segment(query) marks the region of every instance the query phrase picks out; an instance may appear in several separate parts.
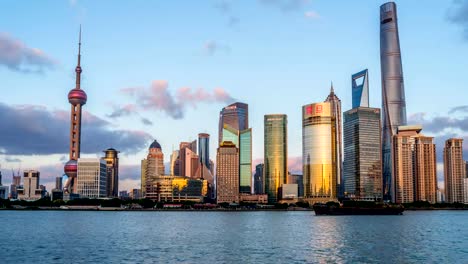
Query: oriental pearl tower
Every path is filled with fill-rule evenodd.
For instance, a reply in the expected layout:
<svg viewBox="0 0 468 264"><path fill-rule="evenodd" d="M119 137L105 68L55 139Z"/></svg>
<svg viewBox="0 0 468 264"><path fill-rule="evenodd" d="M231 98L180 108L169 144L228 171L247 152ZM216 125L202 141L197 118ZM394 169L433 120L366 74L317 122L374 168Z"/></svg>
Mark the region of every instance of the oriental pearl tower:
<svg viewBox="0 0 468 264"><path fill-rule="evenodd" d="M71 105L71 115L70 138L69 161L65 164L64 169L64 173L68 176L68 180L66 182L64 186L64 193L77 193L77 169L78 164L77 161L80 156L81 130L82 106L86 104L87 96L85 92L81 89L80 84L82 69L80 65L80 61L81 57L80 53L81 51L81 27L80 25L79 42L78 59L78 63L75 69L76 75L76 87L68 93L68 100Z"/></svg>

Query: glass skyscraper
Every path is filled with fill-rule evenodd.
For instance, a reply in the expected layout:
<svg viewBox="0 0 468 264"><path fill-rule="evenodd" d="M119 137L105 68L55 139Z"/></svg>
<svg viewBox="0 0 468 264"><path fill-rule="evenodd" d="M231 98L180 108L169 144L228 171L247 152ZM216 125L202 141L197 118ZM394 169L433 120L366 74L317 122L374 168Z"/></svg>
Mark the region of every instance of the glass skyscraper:
<svg viewBox="0 0 468 264"><path fill-rule="evenodd" d="M362 107L358 107L347 111L344 114L344 159L343 168L344 174L345 194L349 197L361 200L373 200L382 199L382 162L380 109L376 108Z"/></svg>
<svg viewBox="0 0 468 264"><path fill-rule="evenodd" d="M368 74L368 70L366 69L352 75L352 107L353 109L359 107L369 107L369 93Z"/></svg>
<svg viewBox="0 0 468 264"><path fill-rule="evenodd" d="M303 173L304 193L305 199L312 202L319 201L326 201L335 200L337 197L336 161L337 163L336 140L336 123L331 111L331 106L328 101L323 103L316 103L303 106L302 111L302 119L303 136L302 140L303 150Z"/></svg>
<svg viewBox="0 0 468 264"><path fill-rule="evenodd" d="M287 150L288 146L287 141L287 116L283 114L264 115L264 170L265 192L268 196L268 203L274 203L281 199L279 196L279 189L282 185L287 183L287 158L288 160Z"/></svg>
<svg viewBox="0 0 468 264"><path fill-rule="evenodd" d="M404 88L403 75L397 19L397 11L396 4L392 2L384 3L380 8L380 44L381 66L382 94L382 114L383 136L382 140L383 146L383 183L384 199L395 201L395 197L392 197L394 178L392 171L392 138L397 132L398 127L407 124L405 95Z"/></svg>
<svg viewBox="0 0 468 264"><path fill-rule="evenodd" d="M210 135L205 133L200 133L198 136L198 147L199 163L203 165L210 170L211 168L209 153L209 143Z"/></svg>
<svg viewBox="0 0 468 264"><path fill-rule="evenodd" d="M249 128L248 121L248 105L240 102L236 102L223 108L220 113L219 122L219 143L226 140L223 139L223 133L224 125L228 125L236 130L242 131Z"/></svg>

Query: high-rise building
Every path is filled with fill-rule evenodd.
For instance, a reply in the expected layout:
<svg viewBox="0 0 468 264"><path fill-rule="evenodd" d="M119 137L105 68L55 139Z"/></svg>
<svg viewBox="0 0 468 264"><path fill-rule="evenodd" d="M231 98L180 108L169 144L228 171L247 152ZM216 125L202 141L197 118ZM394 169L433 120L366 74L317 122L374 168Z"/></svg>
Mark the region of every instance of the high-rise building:
<svg viewBox="0 0 468 264"><path fill-rule="evenodd" d="M369 93L368 74L368 70L366 69L352 75L352 108L365 107L369 107Z"/></svg>
<svg viewBox="0 0 468 264"><path fill-rule="evenodd" d="M337 182L337 168L336 164L337 160L336 141L336 122L331 110L331 106L328 101L323 103L316 103L303 106L302 111L302 122L303 134L302 138L303 152L303 173L304 193L305 199L311 202L336 200L337 196L337 190L336 186Z"/></svg>
<svg viewBox="0 0 468 264"><path fill-rule="evenodd" d="M298 190L298 197L303 197L304 195L304 188L303 179L303 175L301 174L288 173L287 184L297 184Z"/></svg>
<svg viewBox="0 0 468 264"><path fill-rule="evenodd" d="M198 158L199 160L197 153L196 154L197 148L197 140L190 142L181 142L180 144L179 157L179 172L181 176L191 177L195 177L195 174L198 168L198 163L199 165Z"/></svg>
<svg viewBox="0 0 468 264"><path fill-rule="evenodd" d="M355 199L364 200L373 200L382 199L382 157L380 109L376 108L362 107L358 107L344 112L344 132L344 160L343 164L344 190L346 195Z"/></svg>
<svg viewBox="0 0 468 264"><path fill-rule="evenodd" d="M287 116L283 114L264 115L264 170L265 192L268 196L268 203L274 203L281 199L279 196L280 187L287 183L288 167L287 159L288 161L287 121Z"/></svg>
<svg viewBox="0 0 468 264"><path fill-rule="evenodd" d="M254 194L263 194L265 193L264 189L264 165L262 162L261 164L257 164L255 168L254 181Z"/></svg>
<svg viewBox="0 0 468 264"><path fill-rule="evenodd" d="M145 182L145 196L155 192L154 188L157 188L153 185L148 183L153 181L155 177L156 178L165 174L164 160L164 156L162 151L161 146L155 139L151 145L150 145L148 154L145 162L142 162L142 166L145 165L144 171L145 171L144 179L141 180Z"/></svg>
<svg viewBox="0 0 468 264"><path fill-rule="evenodd" d="M393 139L394 167L393 169L395 177L395 187L392 194L396 203L410 203L414 201L427 201L433 203L437 202L436 156L435 149L435 145L433 141L433 137L428 137L421 134L422 126L399 126L397 132Z"/></svg>
<svg viewBox="0 0 468 264"><path fill-rule="evenodd" d="M56 177L55 189L58 190L62 190L63 187L62 182L62 177Z"/></svg>
<svg viewBox="0 0 468 264"><path fill-rule="evenodd" d="M252 175L252 129L248 128L239 132L239 181L240 179L239 186L239 193L245 193L252 194L252 180L253 182Z"/></svg>
<svg viewBox="0 0 468 264"><path fill-rule="evenodd" d="M8 186L3 186L2 183L2 174L0 170L0 199L8 199L9 194L9 190Z"/></svg>
<svg viewBox="0 0 468 264"><path fill-rule="evenodd" d="M78 62L75 69L76 77L76 86L68 94L68 99L71 106L70 131L70 139L69 160L64 167L64 172L68 177L64 187L64 192L71 193L77 193L77 172L78 166L77 161L80 157L81 133L82 106L86 104L87 98L86 93L82 90L80 85L82 69L80 65L81 57L81 26L80 28L78 58Z"/></svg>
<svg viewBox="0 0 468 264"><path fill-rule="evenodd" d="M107 197L118 197L118 193L119 171L119 164L118 151L112 148L110 148L104 151L105 155L102 159L104 159L106 163L107 169L107 185L106 187Z"/></svg>
<svg viewBox="0 0 468 264"><path fill-rule="evenodd" d="M231 127L236 130L241 131L248 129L249 125L248 124L248 105L240 102L236 102L225 107L220 111L219 126L219 144L223 141L229 141L223 138L223 130L225 124Z"/></svg>
<svg viewBox="0 0 468 264"><path fill-rule="evenodd" d="M335 138L336 145L335 149L336 153L336 178L337 196L342 196L344 191L343 185L342 162L343 157L342 153L343 149L342 142L342 120L341 101L334 92L333 83L330 89L330 93L324 102L329 102L331 109L331 113L334 119L335 125Z"/></svg>
<svg viewBox="0 0 468 264"><path fill-rule="evenodd" d="M466 176L465 162L463 158L463 139L455 138L450 139L446 140L444 150L444 178L445 188L446 202L451 203L460 202L460 203L464 202L464 191L463 180Z"/></svg>
<svg viewBox="0 0 468 264"><path fill-rule="evenodd" d="M105 160L96 158L79 158L77 164L78 162L77 185L77 192L81 197L90 198L102 198L107 196L107 166Z"/></svg>
<svg viewBox="0 0 468 264"><path fill-rule="evenodd" d="M464 178L463 181L464 185L463 183L464 189L464 203L467 204L468 204L468 178Z"/></svg>
<svg viewBox="0 0 468 264"><path fill-rule="evenodd" d="M26 170L28 171L24 171L23 178L23 185L21 186L18 185L17 191L18 193L18 199L23 200L37 200L42 198L43 192L41 188L39 183L40 181L40 172L35 170Z"/></svg>
<svg viewBox="0 0 468 264"><path fill-rule="evenodd" d="M178 163L179 155L179 150L174 150L171 155L170 158L170 175L175 176L173 175L178 175L179 177L179 172L180 160Z"/></svg>
<svg viewBox="0 0 468 264"><path fill-rule="evenodd" d="M209 143L210 135L206 133L199 133L198 138L198 149L199 163L204 165L204 166L210 170L211 168L209 152Z"/></svg>
<svg viewBox="0 0 468 264"><path fill-rule="evenodd" d="M140 188L142 195L142 197L145 197L146 191L146 184L147 166L147 160L146 158L142 160L141 161L141 175Z"/></svg>
<svg viewBox="0 0 468 264"><path fill-rule="evenodd" d="M10 198L12 199L16 199L18 198L18 194L17 190L19 186L20 188L21 182L21 178L19 170L15 176L15 173L12 169L12 183L10 186Z"/></svg>
<svg viewBox="0 0 468 264"><path fill-rule="evenodd" d="M230 203L234 202L235 203L239 203L239 156L238 149L235 144L229 141L222 142L217 150L217 164L216 169L217 185L216 189L217 195L217 203L223 203L225 202Z"/></svg>
<svg viewBox="0 0 468 264"><path fill-rule="evenodd" d="M395 201L391 194L393 189L394 177L392 173L392 156L395 156L391 153L392 147L392 138L397 132L398 126L403 126L407 124L405 95L404 88L402 64L397 19L397 10L395 2L388 2L380 6L380 46L381 68L382 92L382 116L383 136L382 141L383 169L384 199Z"/></svg>

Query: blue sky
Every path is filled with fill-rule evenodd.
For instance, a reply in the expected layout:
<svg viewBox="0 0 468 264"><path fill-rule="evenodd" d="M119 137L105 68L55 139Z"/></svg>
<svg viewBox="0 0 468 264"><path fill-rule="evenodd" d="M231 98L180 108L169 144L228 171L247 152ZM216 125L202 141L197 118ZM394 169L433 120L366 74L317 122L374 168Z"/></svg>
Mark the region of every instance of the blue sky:
<svg viewBox="0 0 468 264"><path fill-rule="evenodd" d="M254 159L259 162L263 155L263 114L283 113L288 115L289 149L292 171L300 168L297 157L301 155L301 105L321 101L328 95L331 80L345 112L351 107L351 75L365 68L369 69L371 106L380 108L379 6L386 1L265 0L251 1L76 1L4 1L0 10L0 32L4 40L20 42L24 56L12 60L0 46L0 85L2 92L0 104L15 114L22 105L33 106L37 117L32 118L45 131L55 129L54 133L68 136L68 119L62 117L69 108L67 93L73 88L79 24L83 27L82 61L83 73L82 87L88 93L88 102L84 108L93 120L88 124L95 128L96 138L87 138L82 150L86 156L99 156L100 138L107 131L114 131L115 143L110 146L122 150L122 165L121 184L127 188L137 186L140 160L146 155L146 148L153 137L160 142L168 162L171 149L183 141L194 140L200 131L212 134L211 159L215 158L219 110L234 99L249 104L250 125L253 129ZM467 106L468 28L467 1L406 1L397 2L408 117L411 122L418 122L428 127L424 134L437 136L439 154L442 149L440 142L451 136L465 136ZM10 168L36 168L41 170L45 183L49 184L60 171L69 143L52 139L53 151L35 151L12 135L0 135L0 160L6 184L11 180ZM121 91L130 88L147 95L156 82L165 97L175 101L170 111L164 106L142 105L141 97L127 95ZM52 121L62 120L65 124L65 130L37 120L49 114ZM111 114L126 105L130 111L126 114L112 119ZM23 151L9 151L8 143L16 140ZM1 120L9 126L15 127L15 120ZM30 113L23 108L22 115L10 115L20 117ZM174 118L174 107L181 115ZM216 97L215 90L223 95Z"/></svg>

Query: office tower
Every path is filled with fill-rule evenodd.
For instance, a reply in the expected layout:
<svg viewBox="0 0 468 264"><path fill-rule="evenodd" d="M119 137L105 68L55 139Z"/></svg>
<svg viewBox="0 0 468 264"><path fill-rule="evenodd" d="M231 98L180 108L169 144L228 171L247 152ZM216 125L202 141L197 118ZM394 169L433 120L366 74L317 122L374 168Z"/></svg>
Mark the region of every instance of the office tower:
<svg viewBox="0 0 468 264"><path fill-rule="evenodd" d="M398 28L396 3L388 2L380 6L380 44L381 66L382 94L382 116L383 136L382 140L383 162L383 183L384 199L395 201L395 198L391 196L393 188L394 177L392 174L392 155L391 151L392 147L392 138L397 132L398 126L403 126L407 124L405 95L403 77Z"/></svg>
<svg viewBox="0 0 468 264"><path fill-rule="evenodd" d="M263 194L265 193L264 188L264 165L262 162L261 164L257 164L255 168L254 181L254 194Z"/></svg>
<svg viewBox="0 0 468 264"><path fill-rule="evenodd" d="M303 173L304 193L305 199L311 202L321 201L326 202L337 198L336 184L337 180L337 168L336 163L337 159L336 142L336 124L335 119L331 111L331 106L328 101L323 103L316 103L303 106L302 111L303 123L302 121L303 169Z"/></svg>
<svg viewBox="0 0 468 264"><path fill-rule="evenodd" d="M180 175L179 172L180 161L178 161L179 157L179 150L174 150L171 155L170 158L170 175L174 176L175 175Z"/></svg>
<svg viewBox="0 0 468 264"><path fill-rule="evenodd" d="M365 107L369 107L369 93L368 74L368 70L366 69L352 75L352 108Z"/></svg>
<svg viewBox="0 0 468 264"><path fill-rule="evenodd" d="M410 203L414 201L427 201L433 203L437 202L437 189L436 166L435 144L433 142L433 137L427 137L420 133L423 128L420 126L399 126L396 134L393 138L394 165L395 185L392 195L395 199L395 203Z"/></svg>
<svg viewBox="0 0 468 264"><path fill-rule="evenodd" d="M198 168L198 156L196 152L197 150L197 140L190 142L181 142L180 144L179 157L179 172L181 176L191 177L195 177L195 174Z"/></svg>
<svg viewBox="0 0 468 264"><path fill-rule="evenodd" d="M287 183L290 184L297 184L298 188L298 197L302 197L304 196L304 192L303 175L301 174L295 174L288 172Z"/></svg>
<svg viewBox="0 0 468 264"><path fill-rule="evenodd" d="M107 196L107 168L106 161L102 159L94 158L79 158L77 164L78 162L77 185L77 193L83 198L102 198Z"/></svg>
<svg viewBox="0 0 468 264"><path fill-rule="evenodd" d="M371 200L382 199L382 157L380 109L376 108L362 107L358 107L344 112L344 132L344 160L343 164L344 190L347 196L353 198L360 200Z"/></svg>
<svg viewBox="0 0 468 264"><path fill-rule="evenodd" d="M147 184L155 178L165 175L164 156L160 145L155 139L151 145L150 145L148 154L145 162L142 162L142 166L145 165L144 171L145 171L144 179L145 185L145 197L150 193L154 192L154 185Z"/></svg>
<svg viewBox="0 0 468 264"><path fill-rule="evenodd" d="M62 177L56 177L55 189L60 190L62 190Z"/></svg>
<svg viewBox="0 0 468 264"><path fill-rule="evenodd" d="M239 174L240 172L239 179L240 180L239 187L239 193L245 193L252 194L252 129L250 128L240 131L239 136Z"/></svg>
<svg viewBox="0 0 468 264"><path fill-rule="evenodd" d="M463 193L464 189L463 184L463 180L466 176L466 170L465 163L463 157L463 139L452 138L447 140L446 139L444 150L444 176L445 188L446 202L451 203L460 202L460 203L464 201Z"/></svg>
<svg viewBox="0 0 468 264"><path fill-rule="evenodd" d="M82 69L80 65L81 57L81 27L80 30L79 39L78 62L75 69L76 77L76 86L68 94L68 99L71 106L70 133L70 139L69 160L64 167L64 172L68 177L63 190L68 193L76 193L77 189L76 185L77 179L77 161L80 157L81 133L82 106L86 104L87 98L86 93L82 90L80 85Z"/></svg>
<svg viewBox="0 0 468 264"><path fill-rule="evenodd" d="M10 186L10 198L13 199L17 199L18 197L17 189L21 184L21 178L19 170L15 176L15 173L12 169L12 183Z"/></svg>
<svg viewBox="0 0 468 264"><path fill-rule="evenodd" d="M335 138L336 145L335 149L336 153L336 176L337 196L342 196L344 187L343 189L342 160L342 121L341 100L335 95L333 87L333 83L330 89L330 93L324 102L329 102L331 109L331 113L334 119L335 125L335 134L336 140Z"/></svg>
<svg viewBox="0 0 468 264"><path fill-rule="evenodd" d="M141 194L142 192L142 197L145 197L146 191L146 183L147 165L147 160L146 158L142 160L141 161L141 174L140 178L141 178L140 184Z"/></svg>
<svg viewBox="0 0 468 264"><path fill-rule="evenodd" d="M118 151L112 148L110 148L104 151L105 155L102 159L104 159L106 163L107 169L107 188L106 186L107 197L118 197L118 193L119 171L119 164Z"/></svg>
<svg viewBox="0 0 468 264"><path fill-rule="evenodd" d="M280 187L286 183L288 172L288 166L287 159L288 161L287 123L287 116L283 114L264 115L264 169L265 193L268 194L268 203L274 203L281 199L279 195Z"/></svg>
<svg viewBox="0 0 468 264"><path fill-rule="evenodd" d="M209 143L210 135L205 133L199 133L198 138L198 147L199 163L205 166L206 168L211 169L210 159L209 154Z"/></svg>
<svg viewBox="0 0 468 264"><path fill-rule="evenodd" d="M216 190L217 194L217 203L223 203L225 202L230 203L234 202L235 203L239 203L239 156L238 149L235 144L229 141L222 142L217 150L217 164L216 168L217 186Z"/></svg>
<svg viewBox="0 0 468 264"><path fill-rule="evenodd" d="M467 204L468 204L468 178L464 178L463 180L464 194L464 203Z"/></svg>
<svg viewBox="0 0 468 264"><path fill-rule="evenodd" d="M37 200L42 198L42 193L43 193L39 183L40 181L40 172L35 170L26 170L28 171L24 171L23 178L23 184L22 186L18 186L17 190L18 194L18 199L23 200Z"/></svg>
<svg viewBox="0 0 468 264"><path fill-rule="evenodd" d="M240 102L236 102L223 108L220 112L219 125L219 144L223 141L229 141L223 138L223 130L225 124L231 127L236 130L242 131L248 128L248 105Z"/></svg>

